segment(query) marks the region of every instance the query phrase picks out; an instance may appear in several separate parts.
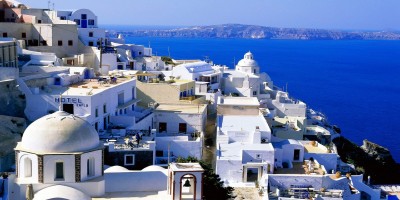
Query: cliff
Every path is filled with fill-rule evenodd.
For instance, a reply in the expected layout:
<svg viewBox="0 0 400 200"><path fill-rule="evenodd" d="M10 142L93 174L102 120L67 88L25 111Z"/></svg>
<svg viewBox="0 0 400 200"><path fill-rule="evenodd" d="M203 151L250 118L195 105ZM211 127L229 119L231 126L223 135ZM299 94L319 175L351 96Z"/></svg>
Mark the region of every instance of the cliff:
<svg viewBox="0 0 400 200"><path fill-rule="evenodd" d="M395 162L390 153L387 149L381 146L371 142L365 140L362 146L360 147L343 137L340 137L333 140L333 142L336 146L341 159L345 162L351 163L355 165L357 173L363 173L365 178L370 175L371 179L371 183L376 184L385 184L400 183L400 165Z"/></svg>
<svg viewBox="0 0 400 200"><path fill-rule="evenodd" d="M172 37L195 38L236 38L259 39L285 39L308 40L400 40L400 33L396 32L379 31L373 32L363 32L357 31L351 32L316 29L288 28L278 28L261 26L236 24L226 24L224 25L198 26L165 30L143 30L121 31L116 32L124 35L136 37Z"/></svg>

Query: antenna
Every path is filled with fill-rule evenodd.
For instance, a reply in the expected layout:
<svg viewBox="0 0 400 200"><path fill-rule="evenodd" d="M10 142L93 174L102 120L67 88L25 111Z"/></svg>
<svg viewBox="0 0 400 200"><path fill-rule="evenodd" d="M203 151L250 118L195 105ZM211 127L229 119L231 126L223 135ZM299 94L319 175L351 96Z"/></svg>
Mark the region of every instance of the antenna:
<svg viewBox="0 0 400 200"><path fill-rule="evenodd" d="M168 57L170 58L171 57L170 54L170 49L168 45Z"/></svg>
<svg viewBox="0 0 400 200"><path fill-rule="evenodd" d="M59 105L59 111L63 111L62 106L62 95L60 92Z"/></svg>
<svg viewBox="0 0 400 200"><path fill-rule="evenodd" d="M50 10L51 1L48 1L48 10Z"/></svg>

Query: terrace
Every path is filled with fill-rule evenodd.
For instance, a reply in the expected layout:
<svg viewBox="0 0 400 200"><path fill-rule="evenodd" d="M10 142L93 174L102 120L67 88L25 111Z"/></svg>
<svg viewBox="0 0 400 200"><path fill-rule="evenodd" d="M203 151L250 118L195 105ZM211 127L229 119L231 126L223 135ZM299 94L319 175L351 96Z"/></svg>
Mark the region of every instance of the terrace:
<svg viewBox="0 0 400 200"><path fill-rule="evenodd" d="M320 164L319 164L317 160L306 160L303 162L297 162L289 163L289 167L288 165L287 168L279 168L275 169L274 174L298 174L317 175L322 175L326 174L326 171L324 166Z"/></svg>

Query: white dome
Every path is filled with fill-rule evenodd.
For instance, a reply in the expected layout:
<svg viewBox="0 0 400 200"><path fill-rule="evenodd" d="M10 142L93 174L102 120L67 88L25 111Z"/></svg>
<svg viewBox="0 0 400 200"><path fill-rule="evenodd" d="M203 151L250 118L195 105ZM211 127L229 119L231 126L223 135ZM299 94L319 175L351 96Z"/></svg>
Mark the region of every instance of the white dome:
<svg viewBox="0 0 400 200"><path fill-rule="evenodd" d="M43 117L35 121L27 127L23 135L22 140L16 149L39 153L61 153L84 152L98 148L100 144L97 132L87 121L63 111L59 111Z"/></svg>
<svg viewBox="0 0 400 200"><path fill-rule="evenodd" d="M251 67L258 66L258 64L254 59L253 54L250 52L249 52L245 54L243 59L238 62L238 66L247 67Z"/></svg>
<svg viewBox="0 0 400 200"><path fill-rule="evenodd" d="M121 166L113 166L108 168L103 172L107 173L114 172L128 172L130 171L126 168Z"/></svg>
<svg viewBox="0 0 400 200"><path fill-rule="evenodd" d="M165 171L166 169L160 166L155 165L151 165L151 166L146 167L141 170L142 171Z"/></svg>
<svg viewBox="0 0 400 200"><path fill-rule="evenodd" d="M83 200L91 200L91 197L80 191L74 188L66 186L60 185L54 185L56 186L51 186L43 189L37 192L34 196L34 200L54 199L58 199Z"/></svg>

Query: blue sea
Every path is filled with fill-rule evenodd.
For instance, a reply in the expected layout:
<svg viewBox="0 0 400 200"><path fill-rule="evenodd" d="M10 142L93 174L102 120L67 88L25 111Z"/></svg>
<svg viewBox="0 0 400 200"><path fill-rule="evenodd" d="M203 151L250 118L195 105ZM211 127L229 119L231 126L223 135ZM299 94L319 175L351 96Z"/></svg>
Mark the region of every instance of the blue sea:
<svg viewBox="0 0 400 200"><path fill-rule="evenodd" d="M233 68L235 62L239 61L247 51L251 51L263 71L269 74L275 85L282 88L287 86L290 95L305 102L309 107L322 112L326 115L331 124L337 124L341 129L343 135L359 145L361 145L364 138L388 148L397 162L400 162L400 41L311 41L289 40L262 40L240 39L213 39L129 37L125 40L130 43L146 45L153 47L153 54L162 55L169 55L176 59L203 59L207 57L213 60L215 64L223 64Z"/></svg>

